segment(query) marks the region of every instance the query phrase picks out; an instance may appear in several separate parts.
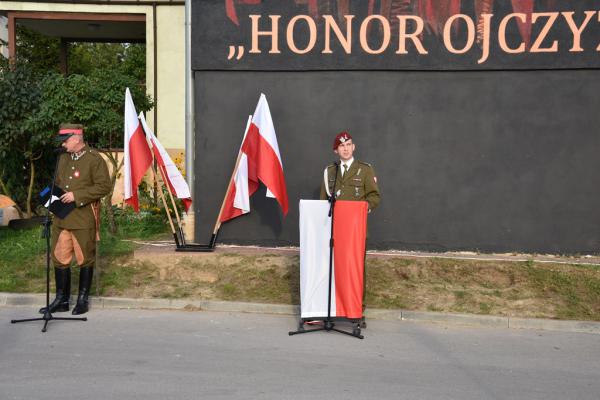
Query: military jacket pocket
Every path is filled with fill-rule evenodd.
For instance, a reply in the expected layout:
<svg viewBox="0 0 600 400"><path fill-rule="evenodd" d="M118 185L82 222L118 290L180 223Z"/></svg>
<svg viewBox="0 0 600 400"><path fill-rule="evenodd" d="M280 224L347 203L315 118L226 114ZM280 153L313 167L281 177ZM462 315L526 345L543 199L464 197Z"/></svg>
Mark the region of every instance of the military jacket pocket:
<svg viewBox="0 0 600 400"><path fill-rule="evenodd" d="M360 198L364 197L364 184L362 179L352 178L346 183L348 186L348 194L354 198Z"/></svg>

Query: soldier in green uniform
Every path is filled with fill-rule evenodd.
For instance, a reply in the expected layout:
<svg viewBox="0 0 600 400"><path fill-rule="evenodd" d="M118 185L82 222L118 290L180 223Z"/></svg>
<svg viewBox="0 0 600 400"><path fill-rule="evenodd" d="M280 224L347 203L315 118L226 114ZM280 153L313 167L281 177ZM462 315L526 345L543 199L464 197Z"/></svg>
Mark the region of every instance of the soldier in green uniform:
<svg viewBox="0 0 600 400"><path fill-rule="evenodd" d="M352 138L347 132L342 132L336 136L333 145L333 150L340 158L340 170L337 175L337 181L335 181L336 173L336 164L328 165L324 172L324 176L321 186L320 198L324 200L334 193L337 200L367 201L369 206L369 213L379 205L380 197L376 176L373 167L368 163L360 161L354 159L353 155L355 148Z"/></svg>
<svg viewBox="0 0 600 400"><path fill-rule="evenodd" d="M380 194L378 186L376 174L372 166L368 163L354 159L353 154L355 150L355 146L349 133L344 131L338 134L335 138L333 144L333 149L340 159L339 168L336 181L336 164L329 165L325 168L321 186L320 196L321 200L325 200L334 195L337 200L367 201L369 213L375 209L380 203ZM365 307L366 285L366 273L363 276L363 314ZM363 316L362 326L366 327Z"/></svg>
<svg viewBox="0 0 600 400"><path fill-rule="evenodd" d="M51 312L63 312L69 310L71 275L70 267L73 257L80 268L79 290L76 305L71 313L75 315L86 313L89 309L88 300L92 280L99 224L99 200L111 191L111 181L106 163L99 153L84 142L82 125L74 124L61 124L57 138L67 152L60 156L55 184L64 190L64 194L59 199L64 203L75 203L75 208L64 219L54 216L51 234L51 256L54 264L56 287L56 297L49 306ZM39 310L41 314L46 311L45 307Z"/></svg>

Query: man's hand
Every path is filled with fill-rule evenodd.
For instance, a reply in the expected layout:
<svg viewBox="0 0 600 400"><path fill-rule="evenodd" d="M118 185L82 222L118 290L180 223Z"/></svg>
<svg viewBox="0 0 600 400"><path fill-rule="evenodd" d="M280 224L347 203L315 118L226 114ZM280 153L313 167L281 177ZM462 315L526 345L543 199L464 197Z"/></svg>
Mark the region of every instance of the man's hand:
<svg viewBox="0 0 600 400"><path fill-rule="evenodd" d="M66 203L70 203L75 201L73 192L65 192L60 198L61 202Z"/></svg>

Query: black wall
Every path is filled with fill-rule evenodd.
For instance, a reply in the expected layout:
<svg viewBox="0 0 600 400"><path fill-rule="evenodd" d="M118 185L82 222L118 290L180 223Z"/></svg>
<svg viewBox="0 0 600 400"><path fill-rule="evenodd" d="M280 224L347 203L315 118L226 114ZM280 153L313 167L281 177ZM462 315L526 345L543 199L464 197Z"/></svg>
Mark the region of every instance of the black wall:
<svg viewBox="0 0 600 400"><path fill-rule="evenodd" d="M401 72L366 71L360 72L219 72L199 71L195 72L196 120L195 201L197 241L206 242L209 238L236 158L248 115L253 112L261 92L267 95L278 137L290 197L290 212L284 220L275 201L264 197L264 188L252 198L253 212L223 225L219 239L224 242L269 245L298 245L298 200L316 198L324 166L335 159L330 145L336 132L348 129L357 145L356 158L372 163L377 171L382 195L382 204L369 218L369 247L399 249L509 251L568 253L596 253L600 247L600 72L596 70L563 70L559 71Z"/></svg>

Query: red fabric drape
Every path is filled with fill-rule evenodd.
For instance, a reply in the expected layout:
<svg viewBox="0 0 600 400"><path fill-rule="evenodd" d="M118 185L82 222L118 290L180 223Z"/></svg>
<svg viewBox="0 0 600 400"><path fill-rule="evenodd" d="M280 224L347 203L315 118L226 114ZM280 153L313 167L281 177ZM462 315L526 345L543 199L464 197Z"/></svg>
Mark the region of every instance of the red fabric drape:
<svg viewBox="0 0 600 400"><path fill-rule="evenodd" d="M236 11L235 4L240 4L255 5L260 4L262 0L225 0L225 7L227 16L234 24L239 26L239 22Z"/></svg>
<svg viewBox="0 0 600 400"><path fill-rule="evenodd" d="M439 36L443 33L443 27L450 16L461 13L461 0L418 0L417 7L417 12L424 20L426 24L433 32L435 34Z"/></svg>
<svg viewBox="0 0 600 400"><path fill-rule="evenodd" d="M365 253L368 203L364 201L336 201L335 206L334 231L334 267L336 316L356 319L361 318L362 314L363 280Z"/></svg>
<svg viewBox="0 0 600 400"><path fill-rule="evenodd" d="M534 0L511 0L512 2L513 9L515 13L522 13L526 14L526 20L527 21L523 22L519 19L517 19L518 28L522 38L525 43L527 48L529 48L531 37L531 15L533 11L534 7Z"/></svg>

